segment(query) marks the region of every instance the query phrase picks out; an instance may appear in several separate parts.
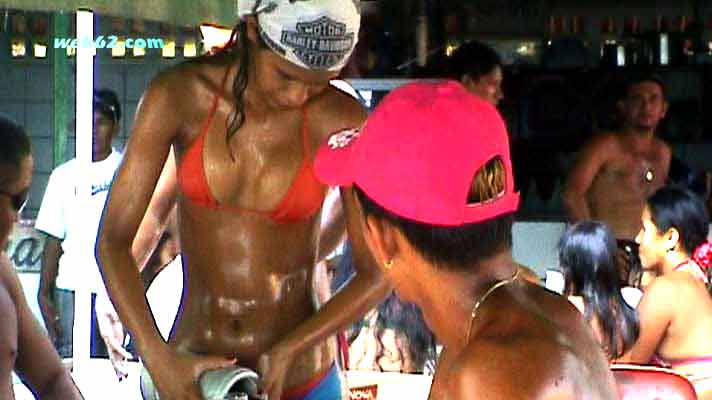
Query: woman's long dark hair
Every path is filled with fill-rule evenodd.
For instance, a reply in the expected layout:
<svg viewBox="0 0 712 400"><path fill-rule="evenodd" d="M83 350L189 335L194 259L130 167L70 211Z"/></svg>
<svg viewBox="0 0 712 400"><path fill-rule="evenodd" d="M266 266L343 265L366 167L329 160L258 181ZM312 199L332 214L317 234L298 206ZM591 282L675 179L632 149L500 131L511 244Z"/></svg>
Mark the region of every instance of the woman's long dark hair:
<svg viewBox="0 0 712 400"><path fill-rule="evenodd" d="M661 234L672 228L676 229L680 236L680 246L691 258L696 249L706 241L709 231L709 216L702 199L690 190L674 185L662 187L648 199L647 204L651 219ZM712 294L712 268L707 268L708 290Z"/></svg>
<svg viewBox="0 0 712 400"><path fill-rule="evenodd" d="M235 103L235 109L231 114L228 123L226 137L226 144L244 124L245 120L245 108L244 93L247 86L248 80L250 56L250 50L249 41L246 34L247 30L247 23L241 20L233 29L229 40L223 47L212 53L207 54L201 57L200 60L210 62L218 62L226 58L235 61L238 63L236 76L232 85L232 92ZM260 39L257 44L262 47L266 47Z"/></svg>
<svg viewBox="0 0 712 400"><path fill-rule="evenodd" d="M566 282L565 295L581 296L585 305L584 318L587 322L595 321L603 336L602 344L610 359L619 358L636 342L639 332L639 324L635 310L625 302L621 293L618 270L616 262L617 246L610 229L604 223L593 221L584 221L571 226L559 240L559 260Z"/></svg>

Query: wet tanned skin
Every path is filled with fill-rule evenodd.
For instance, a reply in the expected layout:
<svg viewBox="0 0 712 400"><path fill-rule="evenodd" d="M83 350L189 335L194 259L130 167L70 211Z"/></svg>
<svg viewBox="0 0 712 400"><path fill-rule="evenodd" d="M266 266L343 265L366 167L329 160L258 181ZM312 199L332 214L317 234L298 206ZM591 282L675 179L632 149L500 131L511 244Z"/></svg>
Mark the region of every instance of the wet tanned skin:
<svg viewBox="0 0 712 400"><path fill-rule="evenodd" d="M502 288L489 299L485 307L480 309L469 343L465 346L446 347L439 360L429 400L457 400L487 398L498 399L577 399L581 398L600 399L613 399L617 398L607 362L598 344L576 310L558 296L522 279L514 285ZM446 321L433 315L434 307L424 308L426 319L433 322L434 329L442 332L444 324L466 328L469 319L464 313L464 321L458 322L452 317Z"/></svg>
<svg viewBox="0 0 712 400"><path fill-rule="evenodd" d="M304 70L291 64L267 50L249 53L255 59L245 97L246 122L226 145L226 126L235 105L231 88L237 68L231 67L225 90L219 86L224 75L235 60L185 64L165 72L152 82L141 102L128 149L110 195L99 246L104 277L121 318L133 335L163 398L168 382L191 382L203 369L229 364L226 360L235 356L238 364L257 369L259 357L279 342L302 350L287 370L284 389L299 385L331 366L335 354L326 337L373 306L389 289L375 269L369 270L370 258L361 251L361 279L344 295L326 305L315 319L311 281L316 260L320 213L295 223L279 224L260 214L245 210L272 211L282 201L306 155L312 160L318 145L332 133L347 128L360 126L365 118L364 110L351 98L327 86L333 75ZM181 362L159 343L138 284L137 272L129 257L130 242L145 211L171 144L175 149L178 169L185 151L199 135L216 92L221 99L203 146L204 167L207 183L218 202L228 208L214 210L192 203L178 191L178 222L186 281L180 314L169 344L176 354L208 356L202 365L177 365L173 371L162 371L166 362ZM302 154L301 138L302 116L300 107L307 100L311 154ZM348 218L353 196L342 194ZM195 387L188 388L184 398L195 395ZM355 228L349 217L348 227L350 234Z"/></svg>
<svg viewBox="0 0 712 400"><path fill-rule="evenodd" d="M450 371L450 392L454 394L451 398L464 399L475 398L463 394L468 391L467 383L479 383L469 387L469 391L475 388L485 386L497 393L497 399L523 398L532 399L618 399L607 362L590 330L571 305L537 285L522 281L496 295L479 316L480 329L475 329L470 343L463 351Z"/></svg>

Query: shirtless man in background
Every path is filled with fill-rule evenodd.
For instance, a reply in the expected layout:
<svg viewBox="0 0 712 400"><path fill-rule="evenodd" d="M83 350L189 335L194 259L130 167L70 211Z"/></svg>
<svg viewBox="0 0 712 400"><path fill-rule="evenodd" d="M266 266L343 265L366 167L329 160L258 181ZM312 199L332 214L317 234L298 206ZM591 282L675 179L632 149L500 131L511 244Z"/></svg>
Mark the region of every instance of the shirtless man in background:
<svg viewBox="0 0 712 400"><path fill-rule="evenodd" d="M608 224L617 238L622 257L621 278L624 282L635 283L636 277L628 275L634 263L639 264L634 238L640 229L640 218L646 199L667 181L672 151L664 142L655 137L657 127L666 114L668 106L665 96L665 88L660 78L654 75L635 76L628 81L623 97L617 104L622 118L622 128L616 132L606 132L596 136L584 147L568 177L562 197L568 215L574 221L593 219L602 221Z"/></svg>
<svg viewBox="0 0 712 400"><path fill-rule="evenodd" d="M30 309L17 272L5 250L8 245L9 236L26 203L31 184L34 165L30 141L24 129L0 114L0 196L0 313L2 320L0 327L0 399L15 399L12 372L16 373L32 392L36 399L52 399L73 400L82 398L67 369L63 366L57 351Z"/></svg>

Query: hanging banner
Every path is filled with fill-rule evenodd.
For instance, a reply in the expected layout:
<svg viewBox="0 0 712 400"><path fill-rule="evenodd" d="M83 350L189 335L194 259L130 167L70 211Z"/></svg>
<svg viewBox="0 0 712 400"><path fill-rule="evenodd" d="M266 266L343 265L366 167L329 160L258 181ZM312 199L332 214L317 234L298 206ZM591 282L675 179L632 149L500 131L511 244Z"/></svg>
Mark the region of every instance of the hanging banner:
<svg viewBox="0 0 712 400"><path fill-rule="evenodd" d="M45 240L44 236L34 229L34 219L28 219L17 222L9 238L9 243L7 251L8 256L18 272L30 272L37 273L41 270L42 256Z"/></svg>

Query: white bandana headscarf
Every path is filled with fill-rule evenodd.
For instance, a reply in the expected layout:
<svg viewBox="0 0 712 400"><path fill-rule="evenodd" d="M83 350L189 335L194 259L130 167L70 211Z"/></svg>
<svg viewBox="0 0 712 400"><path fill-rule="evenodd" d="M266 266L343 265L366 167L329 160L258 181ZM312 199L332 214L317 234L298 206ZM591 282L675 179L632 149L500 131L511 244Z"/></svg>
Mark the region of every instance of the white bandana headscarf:
<svg viewBox="0 0 712 400"><path fill-rule="evenodd" d="M357 43L360 24L360 14L357 0L238 0L237 10L238 16L242 19L249 15L257 15L260 37L271 49L296 65L313 70L338 71L344 67Z"/></svg>

